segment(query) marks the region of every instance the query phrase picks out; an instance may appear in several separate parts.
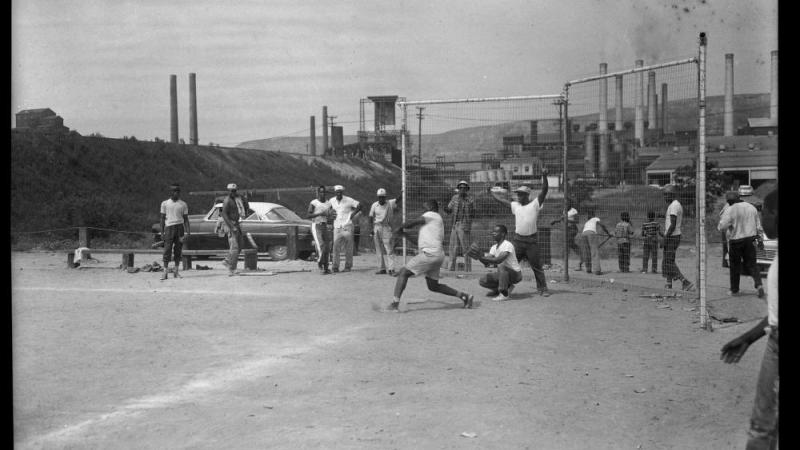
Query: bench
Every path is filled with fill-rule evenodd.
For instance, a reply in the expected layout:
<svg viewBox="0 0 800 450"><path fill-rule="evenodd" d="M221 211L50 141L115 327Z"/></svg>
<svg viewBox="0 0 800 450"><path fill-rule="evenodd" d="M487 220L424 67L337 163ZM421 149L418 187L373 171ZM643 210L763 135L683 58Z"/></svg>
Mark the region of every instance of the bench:
<svg viewBox="0 0 800 450"><path fill-rule="evenodd" d="M121 268L126 269L134 266L134 254L148 254L163 255L163 250L157 249L89 249L81 254L81 261L85 264L91 254L122 254L122 260ZM226 250L222 251L206 250L182 250L182 270L192 269L192 256L226 256L230 253ZM75 259L75 251L71 250L67 252L67 268L76 268ZM254 250L244 249L241 253L242 255L251 254ZM246 266L248 261L245 256ZM262 253L257 253L257 255L262 255ZM268 253L263 253L263 255L268 255Z"/></svg>

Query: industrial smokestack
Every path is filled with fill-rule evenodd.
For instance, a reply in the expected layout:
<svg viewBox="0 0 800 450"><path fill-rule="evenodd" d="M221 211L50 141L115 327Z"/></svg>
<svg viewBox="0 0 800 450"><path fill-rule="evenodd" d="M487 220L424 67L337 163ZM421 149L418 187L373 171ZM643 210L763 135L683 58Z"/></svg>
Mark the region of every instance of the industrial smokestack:
<svg viewBox="0 0 800 450"><path fill-rule="evenodd" d="M616 99L615 120L615 129L617 133L621 133L623 130L623 79L622 75L617 75L615 78L615 95Z"/></svg>
<svg viewBox="0 0 800 450"><path fill-rule="evenodd" d="M177 78L174 74L170 76L170 142L177 144L178 142L178 122L177 99Z"/></svg>
<svg viewBox="0 0 800 450"><path fill-rule="evenodd" d="M733 62L734 55L728 52L725 56L725 71L724 94L724 106L723 110L724 132L724 136L734 136L733 106L734 86Z"/></svg>
<svg viewBox="0 0 800 450"><path fill-rule="evenodd" d="M634 124L635 140L639 146L643 146L644 124L643 126L644 104L644 72L638 72L637 76L638 80L637 91L635 101L635 119ZM636 60L635 65L637 69L643 67L643 60Z"/></svg>
<svg viewBox="0 0 800 450"><path fill-rule="evenodd" d="M667 83L661 83L661 96L660 100L661 108L660 120L659 122L662 134L666 134L667 130L667 105L668 87Z"/></svg>
<svg viewBox="0 0 800 450"><path fill-rule="evenodd" d="M778 119L778 51L774 49L771 53L771 80L770 103L770 117L774 125L777 125Z"/></svg>
<svg viewBox="0 0 800 450"><path fill-rule="evenodd" d="M310 118L310 136L309 151L311 156L316 156L316 147L315 124L315 116L311 115Z"/></svg>
<svg viewBox="0 0 800 450"><path fill-rule="evenodd" d="M656 120L657 120L656 113L656 78L655 80L656 75L654 71L650 71L648 75L648 129L656 129L657 125Z"/></svg>
<svg viewBox="0 0 800 450"><path fill-rule="evenodd" d="M608 121L607 117L608 107L607 91L608 85L608 79L604 78L599 81L599 92L600 90L599 107L598 132L599 136L599 171L602 176L606 175L608 168ZM600 74L603 75L607 74L607 63L600 63Z"/></svg>
<svg viewBox="0 0 800 450"><path fill-rule="evenodd" d="M322 125L323 137L323 154L327 154L328 146L328 131L327 129L328 125L327 106L323 106L322 115L323 127Z"/></svg>
<svg viewBox="0 0 800 450"><path fill-rule="evenodd" d="M196 73L189 73L189 96L190 108L189 112L190 130L190 145L198 145L197 112L196 89Z"/></svg>
<svg viewBox="0 0 800 450"><path fill-rule="evenodd" d="M530 138L531 144L537 144L538 140L538 121L534 120L530 122Z"/></svg>

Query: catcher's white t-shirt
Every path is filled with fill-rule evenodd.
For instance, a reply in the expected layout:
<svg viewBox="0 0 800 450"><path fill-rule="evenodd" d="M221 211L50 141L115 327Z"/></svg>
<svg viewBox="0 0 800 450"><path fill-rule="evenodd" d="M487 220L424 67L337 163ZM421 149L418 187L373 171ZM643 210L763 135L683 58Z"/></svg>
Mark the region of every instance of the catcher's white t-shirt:
<svg viewBox="0 0 800 450"><path fill-rule="evenodd" d="M489 252L494 258L504 251L510 253L502 263L498 264L498 270L502 267L507 267L514 271L521 272L521 267L518 262L513 244L507 240L505 240L499 244L496 244L492 246Z"/></svg>

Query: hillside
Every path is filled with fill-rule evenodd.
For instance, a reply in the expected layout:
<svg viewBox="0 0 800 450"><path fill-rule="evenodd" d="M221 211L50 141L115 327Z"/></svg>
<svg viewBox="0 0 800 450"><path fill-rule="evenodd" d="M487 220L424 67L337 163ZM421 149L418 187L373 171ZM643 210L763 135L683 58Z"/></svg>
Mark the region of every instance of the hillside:
<svg viewBox="0 0 800 450"><path fill-rule="evenodd" d="M489 126L471 127L454 130L439 134L422 136L422 155L424 161L431 161L438 155L445 155L448 161L480 160L482 153L495 152L502 148L502 137L510 135L524 135L527 143L530 138L530 127L527 121L520 121ZM734 94L734 129L746 126L748 118L769 116L769 108L770 94ZM697 129L697 99L673 100L668 102L670 131ZM236 147L295 153L308 154L307 144L310 138L305 137L284 137L249 141L241 143ZM707 96L707 116L706 126L708 135L721 135L723 131L723 118L724 96ZM581 123L581 131L585 125L597 121L597 114L571 117L572 123ZM634 121L635 112L633 108L624 108L623 115L625 121ZM357 143L357 135L344 135L344 144ZM410 137L412 146L416 150L417 135L412 132ZM317 136L317 154L321 154L322 144L321 137ZM614 116L613 105L609 110L609 118Z"/></svg>
<svg viewBox="0 0 800 450"><path fill-rule="evenodd" d="M346 158L318 158L248 149L181 145L162 142L149 142L71 135L50 136L36 133L12 130L11 149L11 233L15 233L83 226L146 233L152 223L158 222L160 202L167 198L170 183L180 183L191 214L205 213L214 199L210 195L198 196L188 195L192 191L225 190L227 183L236 182L241 190L274 188L309 187L307 192L281 192L279 202L302 213L315 195L312 186L341 184L346 187L346 194L359 200L372 203L377 188L384 187L391 193L399 193L401 184L400 170L388 163ZM276 194L257 194L253 200L279 201Z"/></svg>

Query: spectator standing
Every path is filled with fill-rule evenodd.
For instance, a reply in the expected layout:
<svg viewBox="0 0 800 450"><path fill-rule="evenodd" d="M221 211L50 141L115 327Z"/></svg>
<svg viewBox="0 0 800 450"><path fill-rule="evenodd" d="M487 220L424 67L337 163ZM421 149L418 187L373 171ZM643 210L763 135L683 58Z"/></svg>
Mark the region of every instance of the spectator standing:
<svg viewBox="0 0 800 450"><path fill-rule="evenodd" d="M243 243L243 236L241 228L241 221L246 215L248 207L245 200L237 193L238 187L234 182L227 185L229 194L222 203L221 215L227 229L223 229L228 236L229 248L229 255L225 262L229 271L229 276L237 275L236 270L240 253Z"/></svg>
<svg viewBox="0 0 800 450"><path fill-rule="evenodd" d="M570 199L567 202L567 208L566 215L567 225L566 244L569 249L573 249L579 256L579 265L577 270L581 271L584 263L582 253L579 245L580 239L578 235L578 212L572 205ZM565 220L563 215L562 217L551 222L550 225L553 226Z"/></svg>
<svg viewBox="0 0 800 450"><path fill-rule="evenodd" d="M663 192L665 201L668 205L665 220L665 229L662 270L666 281L665 288L672 289L672 280L680 280L682 284L682 289L688 291L693 289L693 283L684 277L676 263L676 254L681 238L681 229L683 213L682 206L676 197L675 187L672 185L666 185Z"/></svg>
<svg viewBox="0 0 800 450"><path fill-rule="evenodd" d="M547 298L550 294L539 257L537 226L538 215L541 210L548 191L547 169L542 167L542 189L537 197L532 201L530 200L531 188L524 185L519 187L515 190L517 201L510 201L500 196L499 191L491 190L491 194L495 200L510 206L512 213L515 217L515 236L513 242L517 260L527 259L533 271L539 294Z"/></svg>
<svg viewBox="0 0 800 450"><path fill-rule="evenodd" d="M394 251L394 241L391 224L393 223L394 213L400 208L397 199L387 200L387 191L383 188L379 188L376 194L378 199L372 204L368 215L373 228L373 238L379 270L375 274L384 274L395 275Z"/></svg>
<svg viewBox="0 0 800 450"><path fill-rule="evenodd" d="M335 197L328 201L336 215L333 224L333 273L339 272L340 256L343 246L345 253L345 264L343 272L349 272L352 270L354 245L354 224L352 219L361 209L360 203L352 198L344 195L344 187L340 185L334 186Z"/></svg>
<svg viewBox="0 0 800 450"><path fill-rule="evenodd" d="M420 217L407 221L394 230L395 235L401 236L405 234L404 229L422 225L417 239L419 252L399 270L395 284L393 301L382 310L388 312L398 312L407 309L401 303L401 297L409 278L417 275L424 274L428 290L446 295L457 297L462 300L465 309L472 309L474 296L465 292L458 291L444 284L439 283L440 270L445 258L443 245L444 235L444 226L442 217L438 213L438 201L431 199L424 202L425 211Z"/></svg>
<svg viewBox="0 0 800 450"><path fill-rule="evenodd" d="M729 259L729 237L730 227L720 232L720 236L722 243L722 268L730 268ZM729 207L727 201L722 208L719 215L720 219Z"/></svg>
<svg viewBox="0 0 800 450"><path fill-rule="evenodd" d="M763 232L758 211L753 205L740 199L737 192L733 191L726 194L726 201L729 206L723 213L718 226L718 230L722 231L730 229L729 233L730 285L730 295L737 295L739 291L740 277L744 270L753 277L755 287L759 298L763 298L765 294L762 285L761 275L756 263L756 245L761 243L761 236Z"/></svg>
<svg viewBox="0 0 800 450"><path fill-rule="evenodd" d="M606 236L611 236L606 226L602 223L600 218L595 215L594 209L590 208L587 212L588 219L583 228L582 235L582 240L583 256L587 273L592 273L594 268L594 275L602 275L600 251L600 247L604 241L601 241L601 235L598 234L597 229L598 225L603 230Z"/></svg>
<svg viewBox="0 0 800 450"><path fill-rule="evenodd" d="M618 248L618 265L621 273L630 273L630 265L631 245L630 240L633 235L633 231L629 213L627 212L621 212L621 221L617 223L615 229L615 236Z"/></svg>
<svg viewBox="0 0 800 450"><path fill-rule="evenodd" d="M514 286L522 280L522 276L521 267L517 260L515 250L513 245L510 241L506 240L507 232L505 225L499 224L494 227L492 233L492 237L495 243L489 250L489 256L478 254L476 259L486 266L492 265L496 265L497 269L495 272L485 274L480 278L479 283L482 287L490 289L490 295L494 295L492 301L503 301L508 300Z"/></svg>
<svg viewBox="0 0 800 450"><path fill-rule="evenodd" d="M646 274L649 260L652 259L652 273L657 273L659 239L664 237L659 223L656 220L656 216L655 211L650 210L647 214L647 222L642 225L641 233L643 242L643 260L641 273Z"/></svg>
<svg viewBox="0 0 800 450"><path fill-rule="evenodd" d="M475 215L475 204L474 199L469 193L469 184L463 180L458 182L457 187L458 193L453 195L448 205L444 208L446 213L452 215L453 220L449 243L450 270L455 271L457 267L457 256L460 254L464 255L465 267L465 271L471 271L471 259L465 255L471 243L471 225Z"/></svg>
<svg viewBox="0 0 800 450"><path fill-rule="evenodd" d="M182 278L179 274L179 267L182 255L182 245L184 240L190 233L190 229L188 215L188 206L180 197L181 188L179 184L174 184L170 186L171 194L170 198L162 202L160 206L160 221L161 235L164 242L163 260L164 266L164 271L160 280L166 280L168 276L168 267L171 257L174 256L174 265L173 278Z"/></svg>
<svg viewBox="0 0 800 450"><path fill-rule="evenodd" d="M333 240L332 234L332 222L327 219L332 216L332 211L330 203L325 199L326 193L325 186L322 185L317 188L317 198L311 201L309 205L307 218L312 219L312 229L317 246L318 254L318 266L324 276L331 273L329 267L331 248Z"/></svg>

